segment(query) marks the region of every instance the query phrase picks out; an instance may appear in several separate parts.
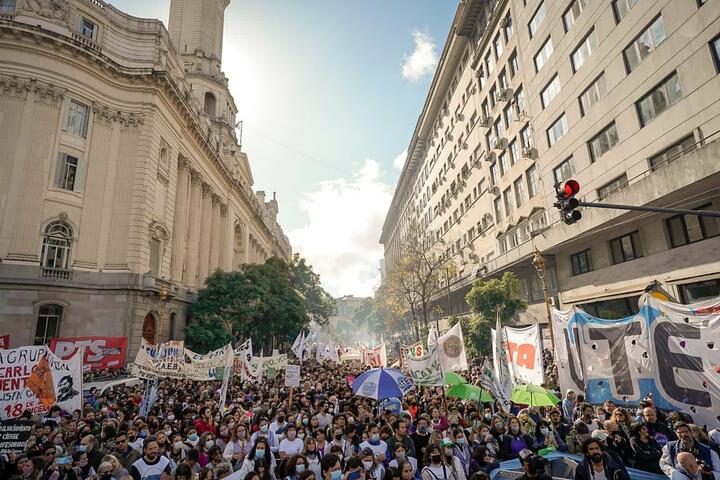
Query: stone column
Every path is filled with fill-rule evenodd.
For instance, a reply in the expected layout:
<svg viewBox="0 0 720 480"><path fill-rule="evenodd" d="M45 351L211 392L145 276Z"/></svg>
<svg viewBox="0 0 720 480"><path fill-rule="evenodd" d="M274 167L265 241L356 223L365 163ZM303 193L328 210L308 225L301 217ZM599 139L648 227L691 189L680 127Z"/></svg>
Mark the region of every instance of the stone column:
<svg viewBox="0 0 720 480"><path fill-rule="evenodd" d="M231 271L230 264L231 266L230 254L228 246L232 244L228 222L229 222L228 207L227 203L220 206L220 228L219 237L220 235L219 244L219 268L224 271L227 272Z"/></svg>
<svg viewBox="0 0 720 480"><path fill-rule="evenodd" d="M202 210L200 224L200 237L198 261L198 278L197 287L201 289L208 274L209 263L210 259L210 243L212 207L212 190L209 184L203 182L202 189Z"/></svg>
<svg viewBox="0 0 720 480"><path fill-rule="evenodd" d="M184 284L193 287L197 285L198 261L200 237L200 222L202 210L202 180L200 174L195 171L191 171L191 186L189 216L188 241L186 260L187 266Z"/></svg>
<svg viewBox="0 0 720 480"><path fill-rule="evenodd" d="M177 181L173 233L173 237L171 257L171 280L176 283L181 283L183 271L184 261L186 257L185 253L187 232L187 227L189 196L189 190L190 174L188 162L185 158L180 157L178 163Z"/></svg>
<svg viewBox="0 0 720 480"><path fill-rule="evenodd" d="M221 205L219 196L213 194L212 199L212 218L211 225L210 248L209 269L211 273L219 267L220 239L220 213Z"/></svg>

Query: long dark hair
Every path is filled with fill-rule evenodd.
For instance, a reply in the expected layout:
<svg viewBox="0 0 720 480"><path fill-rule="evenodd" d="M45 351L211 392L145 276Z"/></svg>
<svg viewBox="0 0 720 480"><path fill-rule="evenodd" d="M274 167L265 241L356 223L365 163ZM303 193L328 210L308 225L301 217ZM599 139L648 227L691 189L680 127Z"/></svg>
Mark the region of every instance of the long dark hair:
<svg viewBox="0 0 720 480"><path fill-rule="evenodd" d="M271 463L271 455L269 443L265 437L257 436L255 443L248 454L248 458L252 461L256 461L256 450L259 444L263 444L265 447L264 459L269 466Z"/></svg>

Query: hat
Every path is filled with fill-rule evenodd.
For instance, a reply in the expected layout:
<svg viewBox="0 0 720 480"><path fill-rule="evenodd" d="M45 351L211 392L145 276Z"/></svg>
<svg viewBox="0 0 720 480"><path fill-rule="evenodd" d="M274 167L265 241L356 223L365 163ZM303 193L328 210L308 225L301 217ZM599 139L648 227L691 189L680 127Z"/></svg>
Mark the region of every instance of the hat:
<svg viewBox="0 0 720 480"><path fill-rule="evenodd" d="M576 393L571 389L569 389L566 391L566 395L572 393Z"/></svg>
<svg viewBox="0 0 720 480"><path fill-rule="evenodd" d="M605 441L608 437L608 432L604 430L599 429L592 432L591 437L600 441Z"/></svg>
<svg viewBox="0 0 720 480"><path fill-rule="evenodd" d="M440 444L442 447L453 446L455 445L453 441L452 441L448 438L443 438Z"/></svg>

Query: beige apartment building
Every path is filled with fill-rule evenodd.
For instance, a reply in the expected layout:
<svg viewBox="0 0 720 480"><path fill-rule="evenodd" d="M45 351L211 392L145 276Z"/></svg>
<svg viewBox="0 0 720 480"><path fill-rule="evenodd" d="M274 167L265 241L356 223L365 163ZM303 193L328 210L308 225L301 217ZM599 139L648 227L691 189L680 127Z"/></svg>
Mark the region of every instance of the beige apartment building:
<svg viewBox="0 0 720 480"><path fill-rule="evenodd" d="M720 210L720 0L503 0L497 1L463 0L459 5L425 104L419 117L380 240L385 248L385 269L392 270L405 229L414 221L435 238L437 248L449 253L459 270L449 282L449 291L435 300L444 315L468 313L464 298L475 278L492 278L512 270L522 281L522 293L531 305L517 323L547 322L541 283L531 262L536 246L544 255L553 304L563 308L579 304L595 316L625 316L637 310L637 298L654 279L683 303L720 295L720 219L583 208L580 222L566 226L555 207L555 183L574 178L581 184L579 199L590 202Z"/></svg>
<svg viewBox="0 0 720 480"><path fill-rule="evenodd" d="M214 269L230 271L245 263L259 263L272 256L290 257L291 245L277 222L278 202L252 189L253 179L247 155L241 150L235 131L237 109L221 67L224 12L230 0L171 0L169 30L158 20L133 17L100 0L0 0L0 335L10 334L10 346L46 343L52 338L87 335L128 336L131 359L143 336L150 341L182 338L189 305Z"/></svg>

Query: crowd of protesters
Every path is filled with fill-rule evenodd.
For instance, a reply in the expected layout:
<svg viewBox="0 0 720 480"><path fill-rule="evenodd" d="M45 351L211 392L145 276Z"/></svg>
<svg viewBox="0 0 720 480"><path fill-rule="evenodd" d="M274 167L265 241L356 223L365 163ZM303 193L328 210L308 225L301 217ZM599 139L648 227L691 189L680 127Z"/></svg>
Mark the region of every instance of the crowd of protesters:
<svg viewBox="0 0 720 480"><path fill-rule="evenodd" d="M5 455L0 464L0 477L24 480L211 480L227 478L247 480L487 480L503 460L520 459L527 479L544 480L548 474L533 467L542 464L540 455L556 450L583 455L574 475L577 480L629 480L628 467L681 480L720 480L720 431L706 431L694 424L687 415L656 409L651 398L644 399L637 410L618 407L609 401L599 407L584 403L582 395L568 390L555 407L526 407L516 404L508 414L491 405L445 397L442 387L416 389L402 399L398 411L379 409L376 401L353 395L347 378L364 370L358 362L320 365L311 361L303 366L302 385L291 395L281 374L274 381L252 382L231 381L224 409L218 405L220 382L160 381L156 401L146 417L139 416L143 387L123 385L108 391L91 390L82 411L62 412L57 406L41 418L26 413L23 417L36 422L24 452ZM479 374L474 367L467 379L473 381Z"/></svg>

